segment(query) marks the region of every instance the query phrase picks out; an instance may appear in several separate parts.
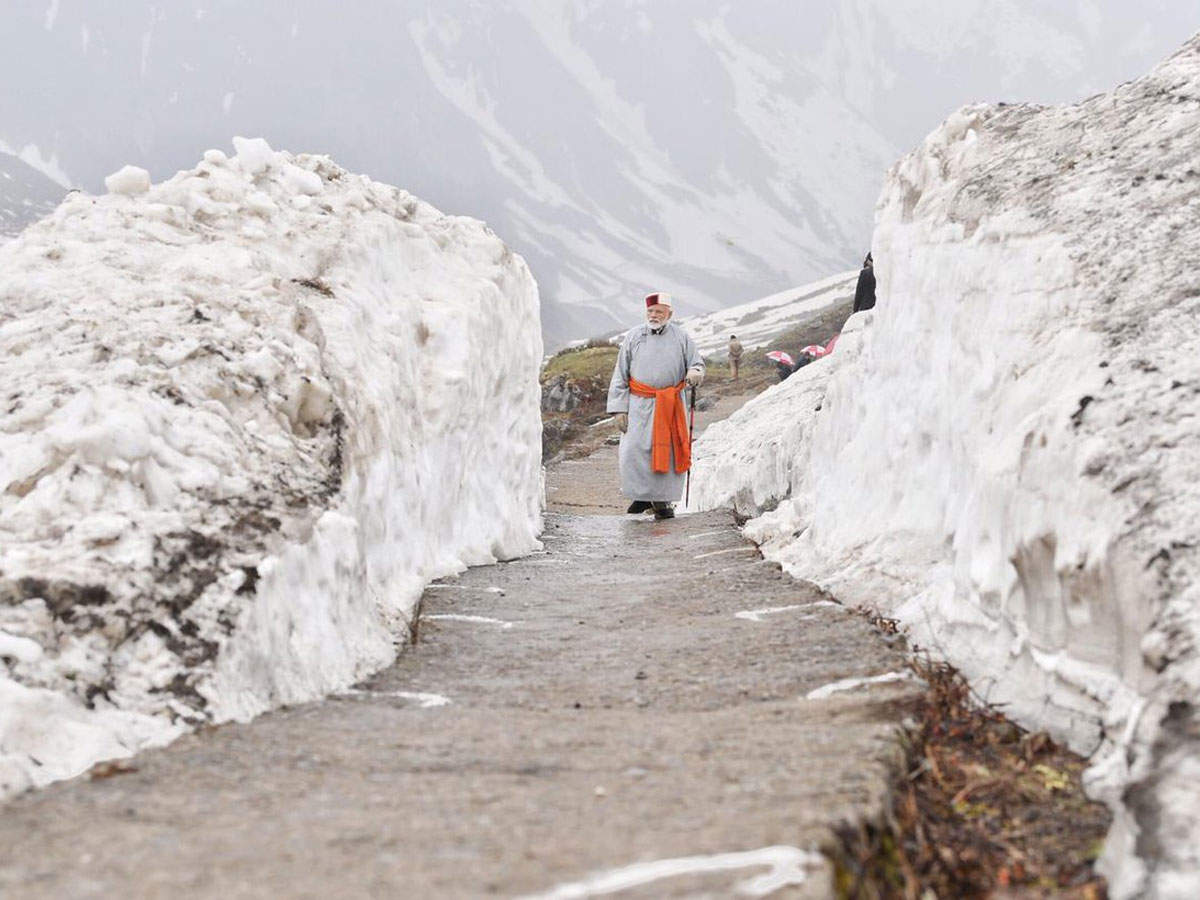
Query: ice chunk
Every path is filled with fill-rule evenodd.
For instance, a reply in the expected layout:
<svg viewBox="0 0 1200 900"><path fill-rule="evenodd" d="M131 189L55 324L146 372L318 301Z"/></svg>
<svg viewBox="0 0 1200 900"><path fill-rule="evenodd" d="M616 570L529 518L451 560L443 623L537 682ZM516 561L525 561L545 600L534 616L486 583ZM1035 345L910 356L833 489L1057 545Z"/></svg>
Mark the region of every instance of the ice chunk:
<svg viewBox="0 0 1200 900"><path fill-rule="evenodd" d="M233 138L233 142L236 152L236 161L243 172L248 175L255 176L265 171L275 161L275 153L264 138L246 138L238 136Z"/></svg>
<svg viewBox="0 0 1200 900"><path fill-rule="evenodd" d="M149 190L151 183L148 171L142 168L130 165L126 166L105 178L105 186L109 193L131 196L142 194Z"/></svg>

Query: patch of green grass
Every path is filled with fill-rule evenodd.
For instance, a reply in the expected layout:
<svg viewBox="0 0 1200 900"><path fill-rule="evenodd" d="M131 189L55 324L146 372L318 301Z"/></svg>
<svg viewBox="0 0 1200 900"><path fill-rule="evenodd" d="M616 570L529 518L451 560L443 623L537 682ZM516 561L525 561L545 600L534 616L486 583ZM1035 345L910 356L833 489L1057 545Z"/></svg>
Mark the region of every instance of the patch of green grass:
<svg viewBox="0 0 1200 900"><path fill-rule="evenodd" d="M705 357L706 376L706 380L729 379L731 373L731 369L727 359L720 361Z"/></svg>
<svg viewBox="0 0 1200 900"><path fill-rule="evenodd" d="M587 347L561 352L548 360L542 372L541 380L545 382L561 374L570 379L600 378L605 380L610 377L617 358L618 350L617 346L603 346L601 347Z"/></svg>

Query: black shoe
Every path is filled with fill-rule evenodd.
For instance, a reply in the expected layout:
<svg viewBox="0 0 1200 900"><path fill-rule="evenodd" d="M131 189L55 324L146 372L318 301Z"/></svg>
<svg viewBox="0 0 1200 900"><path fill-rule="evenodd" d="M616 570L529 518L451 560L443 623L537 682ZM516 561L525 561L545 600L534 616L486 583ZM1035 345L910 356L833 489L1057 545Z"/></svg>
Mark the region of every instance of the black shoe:
<svg viewBox="0 0 1200 900"><path fill-rule="evenodd" d="M627 514L640 514L650 510L652 506L651 502L642 500L634 500L627 509Z"/></svg>
<svg viewBox="0 0 1200 900"><path fill-rule="evenodd" d="M653 502L654 515L656 520L670 519L675 517L675 513L673 507L670 503L662 502Z"/></svg>

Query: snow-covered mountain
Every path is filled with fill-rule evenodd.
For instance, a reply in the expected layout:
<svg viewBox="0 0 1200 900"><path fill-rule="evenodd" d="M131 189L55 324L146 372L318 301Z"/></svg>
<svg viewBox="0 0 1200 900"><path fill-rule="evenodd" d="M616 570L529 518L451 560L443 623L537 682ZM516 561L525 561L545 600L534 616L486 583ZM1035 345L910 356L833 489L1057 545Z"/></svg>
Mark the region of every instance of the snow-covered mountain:
<svg viewBox="0 0 1200 900"><path fill-rule="evenodd" d="M0 151L0 240L16 235L24 227L52 210L61 200L66 192L64 187L16 156Z"/></svg>
<svg viewBox="0 0 1200 900"><path fill-rule="evenodd" d="M483 217L529 261L541 288L545 332L549 345L628 324L627 304L650 286L678 294L683 313L705 312L848 269L864 255L883 170L958 104L978 99L1074 100L1139 72L1194 29L1196 14L1178 3L1076 0L1068 5L1025 0L961 0L953 5L919 0L749 0L732 6L722 0L632 0L622 3L540 0L404 0L400 2L244 4L226 0L94 0L86 5L20 1L8 5L0 45L0 77L23 88L0 96L0 138L10 146L38 145L82 187L97 191L104 175L132 161L165 178L209 146L226 146L232 134L263 135L276 147L323 153L383 181L405 185L449 211Z"/></svg>
<svg viewBox="0 0 1200 900"><path fill-rule="evenodd" d="M680 319L679 323L693 339L702 354L727 357L729 337L736 335L746 351L766 346L788 331L842 308L847 316L852 306L859 270L852 270L814 283L790 289L702 316Z"/></svg>

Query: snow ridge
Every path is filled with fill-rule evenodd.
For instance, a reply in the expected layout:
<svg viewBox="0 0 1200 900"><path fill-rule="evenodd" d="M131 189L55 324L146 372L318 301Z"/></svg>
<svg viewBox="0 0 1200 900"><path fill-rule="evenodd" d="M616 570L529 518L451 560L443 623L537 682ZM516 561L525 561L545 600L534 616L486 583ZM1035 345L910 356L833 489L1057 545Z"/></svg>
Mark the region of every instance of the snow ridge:
<svg viewBox="0 0 1200 900"><path fill-rule="evenodd" d="M201 164L153 187L143 171L127 168L111 177L109 196L70 195L53 214L0 250L0 523L0 794L76 774L98 759L128 754L204 721L244 720L276 705L305 701L342 689L391 661L424 583L462 568L531 552L541 525L538 302L536 286L524 262L478 221L444 215L405 192L347 172L323 157L274 152L263 140L236 139L237 156L210 149Z"/></svg>
<svg viewBox="0 0 1200 900"><path fill-rule="evenodd" d="M835 352L760 396L697 443L692 491L701 509L728 502L756 518L746 528L768 557L852 603L880 606L907 623L919 644L941 652L1026 725L1046 728L1092 757L1088 787L1115 810L1102 865L1114 896L1200 896L1200 438L1199 330L1200 178L1194 139L1200 131L1200 40L1199 36L1147 76L1073 107L979 106L962 109L891 170L879 202L874 240L880 305L850 319Z"/></svg>

